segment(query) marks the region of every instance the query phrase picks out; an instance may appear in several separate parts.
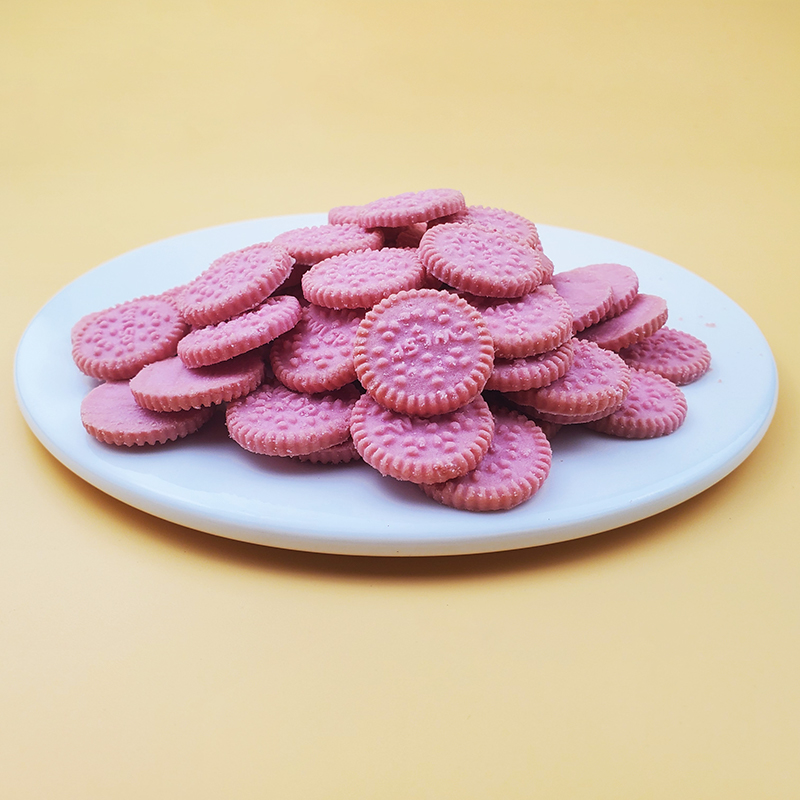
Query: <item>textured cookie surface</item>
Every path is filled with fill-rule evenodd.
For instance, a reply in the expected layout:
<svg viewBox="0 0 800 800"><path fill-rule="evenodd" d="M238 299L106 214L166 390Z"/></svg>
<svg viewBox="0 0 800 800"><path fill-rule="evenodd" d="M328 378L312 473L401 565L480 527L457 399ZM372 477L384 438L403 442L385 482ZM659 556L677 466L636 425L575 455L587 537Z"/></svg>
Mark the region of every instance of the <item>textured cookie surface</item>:
<svg viewBox="0 0 800 800"><path fill-rule="evenodd" d="M467 404L482 390L492 370L494 351L491 335L481 315L465 301L454 294L427 289L396 293L368 311L358 329L355 342L355 369L358 378L368 393L381 405L395 411L416 416L431 416L448 412Z"/></svg>
<svg viewBox="0 0 800 800"><path fill-rule="evenodd" d="M358 223L365 228L384 227L395 228L429 220L455 213L467 207L461 191L445 188L424 190L419 192L408 192L375 200L363 206L358 216Z"/></svg>
<svg viewBox="0 0 800 800"><path fill-rule="evenodd" d="M684 385L695 381L707 372L711 363L711 355L705 343L688 333L664 326L643 340L620 350L619 354L630 366L654 372L678 385Z"/></svg>
<svg viewBox="0 0 800 800"><path fill-rule="evenodd" d="M229 403L226 414L226 422L231 438L248 451L260 454L279 456L295 456L314 453L348 440L352 409L360 394L353 384L336 391L324 394L295 393L278 383L265 382L259 389L245 397Z"/></svg>
<svg viewBox="0 0 800 800"><path fill-rule="evenodd" d="M137 446L161 444L184 437L196 431L210 419L214 409L209 407L166 413L161 413L142 408L136 402L130 390L129 381L113 381L96 386L83 400L81 406L81 421L88 433L101 442L122 446Z"/></svg>
<svg viewBox="0 0 800 800"><path fill-rule="evenodd" d="M334 256L319 263L302 277L303 295L313 304L338 309L351 308L355 309L371 307L381 300L398 291L421 288L425 279L425 270L415 250L394 248L375 251L356 252Z"/></svg>
<svg viewBox="0 0 800 800"><path fill-rule="evenodd" d="M296 298L289 296L269 297L257 308L211 326L195 329L178 342L177 354L188 367L196 368L217 363L257 348L271 341L294 327L301 315L300 304Z"/></svg>
<svg viewBox="0 0 800 800"><path fill-rule="evenodd" d="M549 473L552 459L552 451L546 436L537 425L520 413L498 407L495 411L495 428L492 443L487 453L476 468L464 476L440 483L423 485L423 490L431 497L441 503L455 508L472 511L494 511L510 509L531 498L539 489Z"/></svg>
<svg viewBox="0 0 800 800"><path fill-rule="evenodd" d="M687 407L685 396L675 384L658 374L633 368L631 372L631 383L630 390L623 404L617 411L594 422L588 423L589 427L601 432L620 437L641 439L658 437L670 434L682 425L686 417Z"/></svg>
<svg viewBox="0 0 800 800"><path fill-rule="evenodd" d="M484 297L506 298L519 297L533 290L544 281L547 273L540 253L531 247L495 231L473 226L457 224L445 224L432 227L423 235L418 251L428 273L460 291Z"/></svg>
<svg viewBox="0 0 800 800"><path fill-rule="evenodd" d="M210 267L184 287L178 298L179 309L185 320L197 327L212 325L248 310L263 302L289 276L294 261L286 249L271 243L259 243L224 255L213 262Z"/></svg>
<svg viewBox="0 0 800 800"><path fill-rule="evenodd" d="M654 295L639 293L626 309L616 316L589 327L577 334L579 338L593 342L606 349L616 351L649 337L666 323L668 316L667 304L663 298Z"/></svg>
<svg viewBox="0 0 800 800"><path fill-rule="evenodd" d="M143 407L155 411L177 411L214 405L240 397L254 390L264 378L264 363L258 351L252 351L220 363L193 369L187 367L177 356L151 364L141 370L130 382L130 389L137 403Z"/></svg>
<svg viewBox="0 0 800 800"><path fill-rule="evenodd" d="M416 483L436 483L462 475L475 468L489 448L494 428L494 418L485 400L479 396L462 408L445 414L424 418L399 414L382 407L368 395L363 395L355 406L351 422L351 434L355 445L364 461L384 475Z"/></svg>
<svg viewBox="0 0 800 800"><path fill-rule="evenodd" d="M436 220L436 223L441 224L452 222L475 225L499 232L541 251L541 244L537 229L534 223L521 215L503 209L486 207L478 205L470 205L463 211L440 220Z"/></svg>
<svg viewBox="0 0 800 800"><path fill-rule="evenodd" d="M277 235L271 242L286 248L297 263L303 265L313 265L332 256L353 251L376 250L383 245L383 236L379 230L367 230L354 223L321 225L294 229Z"/></svg>
<svg viewBox="0 0 800 800"><path fill-rule="evenodd" d="M571 339L552 351L523 358L507 360L495 359L493 371L486 385L487 389L503 392L515 392L541 388L552 383L566 374L574 359L574 345Z"/></svg>
<svg viewBox="0 0 800 800"><path fill-rule="evenodd" d="M300 320L293 329L272 344L269 356L272 369L277 379L287 387L295 391L311 393L337 389L355 380L354 347L356 333L364 311L327 309L313 304L303 308Z"/></svg>
<svg viewBox="0 0 800 800"><path fill-rule="evenodd" d="M144 366L155 361L175 355L179 341L190 328L181 318L175 303L164 297L142 297L104 310L86 315L73 326L71 333L73 359L80 370L86 374L102 380L121 380L131 378Z"/></svg>

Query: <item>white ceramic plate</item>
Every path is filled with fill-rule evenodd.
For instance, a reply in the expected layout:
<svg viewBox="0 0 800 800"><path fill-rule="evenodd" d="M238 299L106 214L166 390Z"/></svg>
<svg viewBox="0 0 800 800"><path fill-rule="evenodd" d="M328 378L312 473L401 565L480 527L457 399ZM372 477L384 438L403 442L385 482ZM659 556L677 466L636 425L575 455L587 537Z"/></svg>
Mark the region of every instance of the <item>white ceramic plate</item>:
<svg viewBox="0 0 800 800"><path fill-rule="evenodd" d="M251 454L229 441L220 418L193 437L163 446L128 449L100 444L85 432L78 417L81 400L96 382L81 374L71 361L70 328L83 315L144 294L157 293L195 277L218 255L274 236L283 230L325 222L325 215L315 214L246 221L181 235L126 253L87 273L62 290L34 318L19 344L15 368L17 399L30 428L49 451L77 475L119 500L159 517L220 536L279 547L319 552L370 555L440 555L508 550L586 536L636 521L683 502L720 480L742 462L762 438L772 418L777 400L777 374L774 360L762 333L744 311L712 285L677 265L633 247L588 234L541 225L542 244L559 271L591 263L614 262L629 264L639 273L641 291L665 297L671 310L668 324L704 339L713 354L712 371L684 389L690 409L685 423L675 434L656 440L624 441L583 430L563 429L553 441L554 456L551 474L535 498L511 511L480 514L456 511L436 504L414 486L383 477L362 463L329 468Z"/></svg>

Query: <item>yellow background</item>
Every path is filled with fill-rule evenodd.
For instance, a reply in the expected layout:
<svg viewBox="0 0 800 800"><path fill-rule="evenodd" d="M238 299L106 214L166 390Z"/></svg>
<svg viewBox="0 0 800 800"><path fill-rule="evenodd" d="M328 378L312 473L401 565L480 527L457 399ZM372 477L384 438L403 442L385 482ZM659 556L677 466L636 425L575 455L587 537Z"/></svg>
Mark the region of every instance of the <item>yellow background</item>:
<svg viewBox="0 0 800 800"><path fill-rule="evenodd" d="M315 2L7 0L0 5L0 259L3 277L3 365L2 532L0 536L0 796L7 798L795 798L800 796L800 629L797 341L800 179L800 4L793 2ZM601 234L657 253L705 277L745 308L768 338L778 363L782 392L773 425L750 459L718 485L672 511L592 538L518 552L467 557L389 560L303 554L226 541L149 517L92 489L49 456L26 427L12 393L13 350L30 318L63 285L106 259L159 238L240 219L304 212L435 186L454 186L472 203L504 207L545 223Z"/></svg>

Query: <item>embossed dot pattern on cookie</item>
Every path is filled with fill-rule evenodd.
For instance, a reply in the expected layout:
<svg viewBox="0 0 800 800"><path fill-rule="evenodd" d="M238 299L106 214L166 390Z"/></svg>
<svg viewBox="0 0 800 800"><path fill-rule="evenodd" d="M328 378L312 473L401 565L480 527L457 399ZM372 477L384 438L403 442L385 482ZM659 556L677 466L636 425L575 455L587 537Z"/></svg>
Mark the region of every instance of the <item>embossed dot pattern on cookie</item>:
<svg viewBox="0 0 800 800"><path fill-rule="evenodd" d="M684 385L694 382L707 372L711 364L711 354L704 342L688 333L667 327L662 327L645 339L620 350L619 354L630 366L654 372L678 385Z"/></svg>

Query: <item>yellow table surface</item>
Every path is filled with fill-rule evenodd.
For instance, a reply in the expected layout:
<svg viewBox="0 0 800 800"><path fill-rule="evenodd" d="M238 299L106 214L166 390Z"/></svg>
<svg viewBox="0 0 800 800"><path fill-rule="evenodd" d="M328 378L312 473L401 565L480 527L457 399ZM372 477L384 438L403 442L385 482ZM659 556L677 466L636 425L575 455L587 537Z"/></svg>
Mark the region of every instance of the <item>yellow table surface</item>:
<svg viewBox="0 0 800 800"><path fill-rule="evenodd" d="M797 317L800 201L800 5L792 2L304 2L11 2L3 3L0 31L0 256L3 278L4 431L0 549L0 795L4 798L795 798L800 796L800 559ZM444 558L382 559L305 554L229 541L152 518L93 489L50 456L28 429L13 399L13 354L26 325L45 302L75 277L122 252L170 235L241 219L306 212L439 185L459 188L470 203L509 208L536 221L599 234L664 256L712 282L747 311L770 341L782 381L776 417L760 446L738 469L706 492L653 518L585 539L515 552Z"/></svg>

